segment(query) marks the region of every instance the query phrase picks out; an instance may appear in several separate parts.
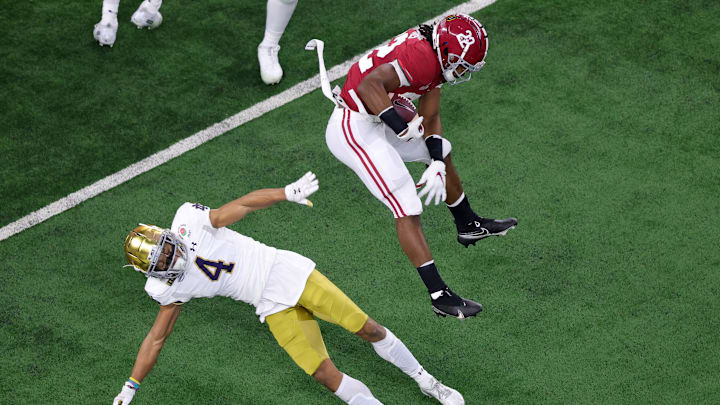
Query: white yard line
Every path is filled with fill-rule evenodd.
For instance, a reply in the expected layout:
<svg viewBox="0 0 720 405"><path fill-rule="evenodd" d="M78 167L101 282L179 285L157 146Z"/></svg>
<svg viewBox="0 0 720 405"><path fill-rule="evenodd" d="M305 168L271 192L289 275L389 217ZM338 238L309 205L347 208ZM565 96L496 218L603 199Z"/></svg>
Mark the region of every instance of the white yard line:
<svg viewBox="0 0 720 405"><path fill-rule="evenodd" d="M0 228L0 241L10 237L69 209L103 192L113 188L172 159L181 155L225 133L307 94L319 88L320 84L319 74L230 117L172 145L168 148L158 152L118 172L108 176L63 198L27 215L12 223ZM426 22L430 23L437 20L444 15L452 13L462 13L471 14L495 2L497 0L474 0L459 5ZM328 75L331 81L344 77L351 65L370 50L328 70ZM309 59L313 57L312 53L308 55Z"/></svg>

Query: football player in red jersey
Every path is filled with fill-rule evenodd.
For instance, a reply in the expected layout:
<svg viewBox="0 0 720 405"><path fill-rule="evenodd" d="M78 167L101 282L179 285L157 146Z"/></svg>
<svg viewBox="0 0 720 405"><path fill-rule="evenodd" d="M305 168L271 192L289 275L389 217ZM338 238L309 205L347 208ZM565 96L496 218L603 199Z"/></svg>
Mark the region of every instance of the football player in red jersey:
<svg viewBox="0 0 720 405"><path fill-rule="evenodd" d="M515 217L501 220L480 217L472 210L450 156L451 144L444 138L439 113L441 88L444 83L457 84L467 80L484 66L488 47L488 36L482 25L470 15L456 14L444 17L440 22L411 29L395 37L388 43L369 52L350 68L346 81L341 91L335 90L332 98L337 107L330 118L326 131L326 142L331 152L357 174L372 194L386 205L394 215L398 238L403 250L418 271L430 294L435 314L453 316L461 319L475 315L482 310L481 304L463 298L451 291L439 274L422 231L419 215L423 212L420 198L425 197L425 205L444 201L453 215L458 233L458 241L466 247L488 236L503 235L517 224ZM418 116L406 123L392 107L390 97L393 93L418 100ZM416 186L404 162L414 161L423 162L428 166L417 185L425 187L417 195Z"/></svg>

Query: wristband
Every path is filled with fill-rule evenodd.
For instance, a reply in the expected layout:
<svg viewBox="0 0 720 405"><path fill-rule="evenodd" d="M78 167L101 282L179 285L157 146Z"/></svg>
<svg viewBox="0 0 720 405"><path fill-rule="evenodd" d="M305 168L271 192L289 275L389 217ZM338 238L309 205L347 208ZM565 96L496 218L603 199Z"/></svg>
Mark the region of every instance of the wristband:
<svg viewBox="0 0 720 405"><path fill-rule="evenodd" d="M436 134L430 136L425 139L425 143L427 147L430 156L432 160L443 161L443 140L441 136Z"/></svg>
<svg viewBox="0 0 720 405"><path fill-rule="evenodd" d="M392 106L391 106L383 110L379 115L380 119L393 130L395 134L399 134L409 127L406 122L402 119Z"/></svg>
<svg viewBox="0 0 720 405"><path fill-rule="evenodd" d="M138 390L141 383L132 377L129 377L127 381L127 383L131 386L129 387L135 389L133 390Z"/></svg>

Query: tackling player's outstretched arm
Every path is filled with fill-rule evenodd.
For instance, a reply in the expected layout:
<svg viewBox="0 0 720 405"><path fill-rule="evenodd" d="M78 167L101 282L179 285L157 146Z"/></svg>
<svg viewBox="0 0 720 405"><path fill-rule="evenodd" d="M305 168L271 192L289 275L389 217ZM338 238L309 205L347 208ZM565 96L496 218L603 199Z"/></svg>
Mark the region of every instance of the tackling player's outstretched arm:
<svg viewBox="0 0 720 405"><path fill-rule="evenodd" d="M131 373L130 377L114 400L112 405L126 405L130 403L142 381L152 369L165 342L171 333L181 309L180 305L170 304L172 305L161 306L153 325L139 348L136 360Z"/></svg>
<svg viewBox="0 0 720 405"><path fill-rule="evenodd" d="M269 207L279 202L287 200L312 207L312 203L306 198L319 189L317 177L311 172L307 172L305 175L295 182L288 185L284 188L261 189L249 193L216 209L211 210L209 214L209 218L213 227L218 228L228 226L238 221L246 216L250 212Z"/></svg>
<svg viewBox="0 0 720 405"><path fill-rule="evenodd" d="M172 304L164 306L161 306L154 323L141 345L131 375L131 377L138 381L142 381L150 371L156 362L158 356L166 340L172 332L173 328L181 309L181 305Z"/></svg>
<svg viewBox="0 0 720 405"><path fill-rule="evenodd" d="M238 221L246 216L250 212L265 208L286 199L283 188L276 188L272 189L262 189L253 191L216 209L211 210L209 214L210 221L213 227L218 228L228 226Z"/></svg>

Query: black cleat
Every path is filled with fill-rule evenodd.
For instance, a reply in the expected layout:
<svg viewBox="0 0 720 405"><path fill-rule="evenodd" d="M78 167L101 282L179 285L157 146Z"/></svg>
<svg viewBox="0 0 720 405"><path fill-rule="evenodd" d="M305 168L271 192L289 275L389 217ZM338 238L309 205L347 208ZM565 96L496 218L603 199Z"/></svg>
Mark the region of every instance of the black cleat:
<svg viewBox="0 0 720 405"><path fill-rule="evenodd" d="M518 223L516 218L508 218L499 220L488 218L484 218L477 216L474 220L464 225L457 225L458 237L458 242L467 248L470 244L475 245L476 242L490 236L504 236L509 230L514 228Z"/></svg>
<svg viewBox="0 0 720 405"><path fill-rule="evenodd" d="M482 311L482 305L474 301L465 299L453 293L448 287L441 291L441 295L435 299L431 299L433 310L437 316L445 317L448 316L455 317L462 320L466 318L471 317Z"/></svg>

